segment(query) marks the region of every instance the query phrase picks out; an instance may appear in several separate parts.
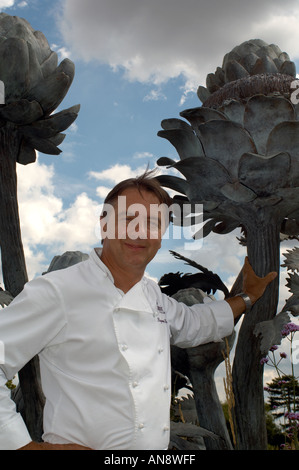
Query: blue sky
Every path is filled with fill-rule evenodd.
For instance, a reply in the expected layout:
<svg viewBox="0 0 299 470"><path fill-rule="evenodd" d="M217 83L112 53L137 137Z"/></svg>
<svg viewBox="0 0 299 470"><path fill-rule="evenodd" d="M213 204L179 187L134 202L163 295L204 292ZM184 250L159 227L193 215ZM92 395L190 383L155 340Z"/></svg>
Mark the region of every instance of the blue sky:
<svg viewBox="0 0 299 470"><path fill-rule="evenodd" d="M75 80L59 109L64 109L79 103L81 107L78 119L66 132L67 136L60 147L63 152L59 157L39 154L37 164L18 167L20 216L29 277L32 278L46 270L53 256L69 250L80 250L87 253L100 242L96 231L99 208L107 191L120 180L142 172L148 164L153 169L158 158L165 156L177 159L176 150L166 141L156 136L164 118L179 117L180 111L202 105L196 95L197 86L205 84L206 75L222 64L223 56L237 45L250 38L261 38L286 50L299 67L299 50L298 31L299 6L296 0L277 1L203 0L83 0L0 0L0 11L25 18L33 28L44 33L52 49L58 53L60 60L67 57L74 61L76 68ZM193 258L203 265L219 274L230 287L242 266L245 252L236 239L237 232L226 236L209 235L199 250L184 251L185 240L165 240L162 249L148 268L148 275L158 279L166 272L194 271L173 259L168 250L173 249ZM282 273L281 297L288 298L288 290L283 286L286 273ZM294 242L286 242L281 251L294 247Z"/></svg>

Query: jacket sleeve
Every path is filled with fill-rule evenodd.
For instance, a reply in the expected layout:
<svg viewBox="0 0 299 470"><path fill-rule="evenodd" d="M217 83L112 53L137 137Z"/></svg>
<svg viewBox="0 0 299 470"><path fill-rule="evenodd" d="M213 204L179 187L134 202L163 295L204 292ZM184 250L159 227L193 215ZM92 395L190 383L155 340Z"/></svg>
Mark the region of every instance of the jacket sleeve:
<svg viewBox="0 0 299 470"><path fill-rule="evenodd" d="M169 325L171 344L184 348L193 347L210 342L219 342L225 337L230 335L233 331L234 325L233 313L229 304L225 301L213 301L207 297L203 303L199 303L191 306L188 306L169 297L161 293L161 299L166 313L167 321Z"/></svg>
<svg viewBox="0 0 299 470"><path fill-rule="evenodd" d="M54 285L42 276L33 281L29 282L9 306L0 310L0 340L4 354L0 366L0 449L9 450L16 449L27 444L31 439L20 414L16 412L15 405L10 398L10 392L5 385L6 381L12 379L22 367L48 344L60 340L66 323L65 313L63 307L63 300Z"/></svg>

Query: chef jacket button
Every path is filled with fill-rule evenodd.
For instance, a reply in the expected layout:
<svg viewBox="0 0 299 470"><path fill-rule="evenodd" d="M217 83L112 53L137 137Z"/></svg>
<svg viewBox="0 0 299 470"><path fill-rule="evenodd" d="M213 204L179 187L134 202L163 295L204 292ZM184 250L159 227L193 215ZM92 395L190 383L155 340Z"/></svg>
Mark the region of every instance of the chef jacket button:
<svg viewBox="0 0 299 470"><path fill-rule="evenodd" d="M136 381L135 380L132 384L132 385L135 389L138 385L138 382Z"/></svg>
<svg viewBox="0 0 299 470"><path fill-rule="evenodd" d="M144 428L144 424L142 423L140 423L138 427L140 428L138 429L143 429Z"/></svg>
<svg viewBox="0 0 299 470"><path fill-rule="evenodd" d="M158 351L160 354L164 351L164 348L159 348Z"/></svg>
<svg viewBox="0 0 299 470"><path fill-rule="evenodd" d="M169 426L164 426L163 431L166 431L164 432L169 431L170 427L169 429Z"/></svg>
<svg viewBox="0 0 299 470"><path fill-rule="evenodd" d="M169 385L165 384L164 387L165 392L166 391L169 390Z"/></svg>
<svg viewBox="0 0 299 470"><path fill-rule="evenodd" d="M126 351L128 348L129 347L125 344L124 343L121 347L122 351Z"/></svg>

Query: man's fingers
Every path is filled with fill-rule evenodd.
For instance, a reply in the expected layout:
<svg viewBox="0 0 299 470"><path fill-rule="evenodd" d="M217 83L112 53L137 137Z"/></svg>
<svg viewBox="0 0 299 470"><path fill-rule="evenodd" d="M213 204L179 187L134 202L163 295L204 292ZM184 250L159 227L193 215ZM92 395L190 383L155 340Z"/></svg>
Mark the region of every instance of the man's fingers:
<svg viewBox="0 0 299 470"><path fill-rule="evenodd" d="M270 272L265 278L265 279L269 285L270 281L271 282L277 277L278 273L276 272Z"/></svg>

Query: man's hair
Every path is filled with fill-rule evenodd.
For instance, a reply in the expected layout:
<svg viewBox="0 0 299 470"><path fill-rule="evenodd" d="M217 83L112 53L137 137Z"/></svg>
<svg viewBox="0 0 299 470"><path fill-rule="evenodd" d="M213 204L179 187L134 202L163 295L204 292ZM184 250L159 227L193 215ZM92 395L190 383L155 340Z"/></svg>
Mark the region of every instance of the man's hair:
<svg viewBox="0 0 299 470"><path fill-rule="evenodd" d="M156 172L156 170L146 170L143 174L139 176L134 178L130 178L120 182L109 192L105 199L104 204L109 204L113 205L119 195L125 190L129 188L137 188L141 193L141 190L152 192L159 199L160 203L165 204L169 207L171 206L173 202L171 197L169 195L161 186L157 179L153 176Z"/></svg>

